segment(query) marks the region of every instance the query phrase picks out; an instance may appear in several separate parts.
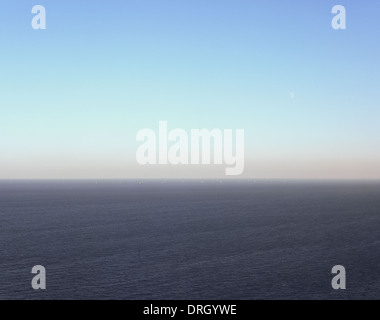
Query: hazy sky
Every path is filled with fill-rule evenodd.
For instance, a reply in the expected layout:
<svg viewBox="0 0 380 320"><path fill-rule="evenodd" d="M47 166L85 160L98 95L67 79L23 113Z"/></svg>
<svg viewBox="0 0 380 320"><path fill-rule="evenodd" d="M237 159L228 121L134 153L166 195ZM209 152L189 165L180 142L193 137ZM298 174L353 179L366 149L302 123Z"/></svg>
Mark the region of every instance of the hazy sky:
<svg viewBox="0 0 380 320"><path fill-rule="evenodd" d="M373 0L356 1L210 0L119 0L86 1L2 0L0 13L0 178L81 178L224 177L224 166L141 166L136 163L136 132L144 127L157 130L158 120L167 120L170 128L245 129L245 178L380 178L380 2ZM331 8L338 3L347 9L347 30L333 30L331 26ZM47 15L47 29L35 31L31 28L32 8L36 4L45 5Z"/></svg>

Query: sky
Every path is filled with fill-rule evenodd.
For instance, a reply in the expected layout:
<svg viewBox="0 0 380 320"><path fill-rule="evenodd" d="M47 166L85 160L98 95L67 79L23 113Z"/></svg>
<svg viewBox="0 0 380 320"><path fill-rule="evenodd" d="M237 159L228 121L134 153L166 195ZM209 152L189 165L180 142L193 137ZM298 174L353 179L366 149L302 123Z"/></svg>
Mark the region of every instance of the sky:
<svg viewBox="0 0 380 320"><path fill-rule="evenodd" d="M380 179L380 2L375 0L309 0L227 0L96 0L88 1L2 0L0 12L0 179L205 178L225 178L223 165L157 165L141 166L136 161L136 133L143 128L157 130L160 119L167 121L169 129L182 128L189 131L196 128L245 129L245 170L239 178L260 179ZM347 17L347 29L335 31L331 25L333 5L345 5ZM43 5L46 9L46 30L34 30L31 25L33 5Z"/></svg>

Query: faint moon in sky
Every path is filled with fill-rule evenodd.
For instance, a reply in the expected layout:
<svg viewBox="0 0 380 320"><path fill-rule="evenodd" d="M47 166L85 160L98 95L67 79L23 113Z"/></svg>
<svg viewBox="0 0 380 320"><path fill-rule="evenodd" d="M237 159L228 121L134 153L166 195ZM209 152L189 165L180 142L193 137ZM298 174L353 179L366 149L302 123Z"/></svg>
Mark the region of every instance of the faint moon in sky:
<svg viewBox="0 0 380 320"><path fill-rule="evenodd" d="M293 100L295 97L295 93L294 92L290 92L290 98Z"/></svg>

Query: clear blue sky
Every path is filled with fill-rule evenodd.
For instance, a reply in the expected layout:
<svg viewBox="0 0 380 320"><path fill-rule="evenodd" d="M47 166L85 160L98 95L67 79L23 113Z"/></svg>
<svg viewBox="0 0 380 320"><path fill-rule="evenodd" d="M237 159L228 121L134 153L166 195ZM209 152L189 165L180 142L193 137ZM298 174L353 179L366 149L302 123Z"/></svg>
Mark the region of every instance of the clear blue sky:
<svg viewBox="0 0 380 320"><path fill-rule="evenodd" d="M135 164L136 132L145 127L156 128L159 120L167 120L170 128L245 128L246 140L246 163L245 178L380 178L380 2L373 0L356 1L208 0L104 0L60 1L2 0L0 14L0 178L107 178L150 177L222 177L224 170L187 167L177 168L141 168ZM331 8L337 4L345 5L347 12L347 29L338 31L331 28ZM36 4L45 5L47 15L47 29L36 31L31 28L31 9Z"/></svg>

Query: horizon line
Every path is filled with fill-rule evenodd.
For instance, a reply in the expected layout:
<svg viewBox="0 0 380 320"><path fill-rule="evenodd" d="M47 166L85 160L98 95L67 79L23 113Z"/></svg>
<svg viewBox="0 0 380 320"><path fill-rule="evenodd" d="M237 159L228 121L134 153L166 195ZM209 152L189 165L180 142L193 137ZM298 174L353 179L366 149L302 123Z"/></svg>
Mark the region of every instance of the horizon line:
<svg viewBox="0 0 380 320"><path fill-rule="evenodd" d="M161 181L165 180L170 181L229 181L279 181L283 182L290 181L380 181L380 178L228 178L222 177L224 178L0 178L0 181L139 181L143 180L148 181Z"/></svg>

